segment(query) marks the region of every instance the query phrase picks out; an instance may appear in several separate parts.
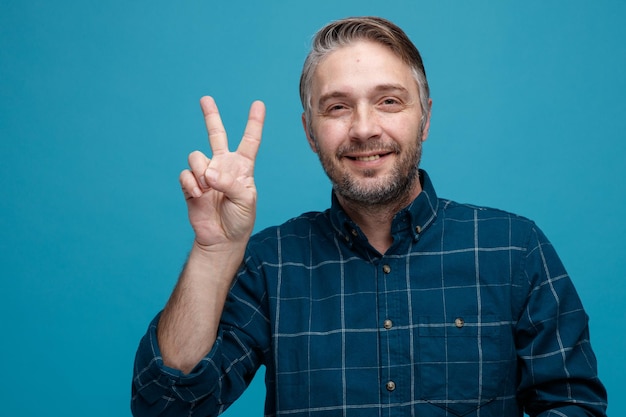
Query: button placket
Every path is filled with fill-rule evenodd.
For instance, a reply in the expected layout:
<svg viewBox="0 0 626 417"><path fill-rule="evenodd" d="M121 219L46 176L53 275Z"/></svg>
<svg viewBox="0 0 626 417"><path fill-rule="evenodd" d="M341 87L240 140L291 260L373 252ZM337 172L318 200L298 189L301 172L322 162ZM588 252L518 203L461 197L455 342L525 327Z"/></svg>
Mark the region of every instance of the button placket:
<svg viewBox="0 0 626 417"><path fill-rule="evenodd" d="M397 326L403 323L401 318L396 324L393 320L398 320L397 313L406 297L399 296L400 292L405 287L403 279L398 279L402 274L402 269L395 270L396 265L392 259L384 257L378 267L378 275L379 285L381 289L379 296L381 296L379 314L382 322L379 322L381 348L381 352L384 352L382 359L384 363L388 363L392 366L400 361L400 357L404 357L404 345L402 341L403 336L401 328ZM385 371L381 370L382 385L381 388L386 394L396 396L401 394L400 391L396 393L398 387L396 381L390 377L399 376L388 370ZM392 272L399 276L391 276Z"/></svg>

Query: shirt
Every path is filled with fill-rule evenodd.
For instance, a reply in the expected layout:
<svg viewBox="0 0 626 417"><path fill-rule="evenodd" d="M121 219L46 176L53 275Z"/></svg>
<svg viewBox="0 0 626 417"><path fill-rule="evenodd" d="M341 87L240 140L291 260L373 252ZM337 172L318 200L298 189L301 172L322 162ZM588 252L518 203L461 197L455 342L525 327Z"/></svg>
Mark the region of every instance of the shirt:
<svg viewBox="0 0 626 417"><path fill-rule="evenodd" d="M188 376L164 366L156 339L157 316L139 345L134 368L132 409L135 416L212 416L221 413L242 393L261 364L266 367L266 416L318 417L451 416L522 416L524 411L532 416L605 416L606 392L597 376L596 359L589 342L588 319L573 285L552 245L532 221L503 211L461 204L438 198L426 172L419 171L423 190L410 205L396 214L391 225L393 244L384 255L373 248L357 225L347 216L334 196L329 210L304 214L276 227L269 228L251 237L240 272L236 276L223 313L218 338L211 351Z"/></svg>

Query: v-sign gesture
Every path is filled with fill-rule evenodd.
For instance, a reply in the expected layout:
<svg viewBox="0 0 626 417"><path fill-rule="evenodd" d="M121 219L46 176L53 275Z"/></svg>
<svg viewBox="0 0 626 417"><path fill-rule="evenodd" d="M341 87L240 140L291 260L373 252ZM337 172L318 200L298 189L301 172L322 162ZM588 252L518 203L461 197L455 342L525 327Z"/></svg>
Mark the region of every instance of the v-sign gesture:
<svg viewBox="0 0 626 417"><path fill-rule="evenodd" d="M190 223L195 233L196 243L202 247L207 248L217 245L233 243L246 243L252 231L255 219L257 194L253 175L256 156L260 145L265 114L265 105L258 100L251 105L247 124L241 141L236 151L229 151L227 136L215 101L210 97L203 97L200 101L212 151L211 159L198 150L189 155L189 169L183 171L180 176L180 181L187 203Z"/></svg>
<svg viewBox="0 0 626 417"><path fill-rule="evenodd" d="M255 160L260 144L265 114L265 106L260 100L252 104L243 137L236 151L229 151L227 137L215 101L210 97L202 97L201 103L212 151L211 159L197 150L189 155L189 169L183 171L179 177L187 203L190 222L195 232L195 240L186 265L159 321L158 328L158 340L165 365L188 372L209 352L216 338L224 303L233 278L242 260L246 246L254 226L257 194L253 176Z"/></svg>

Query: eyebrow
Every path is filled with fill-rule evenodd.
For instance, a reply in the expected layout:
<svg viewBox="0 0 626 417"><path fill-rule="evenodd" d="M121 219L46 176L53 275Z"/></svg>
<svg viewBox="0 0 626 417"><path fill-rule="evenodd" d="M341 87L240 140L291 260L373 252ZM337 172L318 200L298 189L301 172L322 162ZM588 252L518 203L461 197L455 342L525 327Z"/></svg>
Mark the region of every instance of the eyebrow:
<svg viewBox="0 0 626 417"><path fill-rule="evenodd" d="M399 84L381 84L374 87L373 92L378 94L382 93L393 92L399 92L403 94L408 94L408 90L403 86ZM338 98L342 99L347 97L351 95L347 92L339 90L336 90L322 95L318 101L318 107L322 107L324 103L330 100Z"/></svg>

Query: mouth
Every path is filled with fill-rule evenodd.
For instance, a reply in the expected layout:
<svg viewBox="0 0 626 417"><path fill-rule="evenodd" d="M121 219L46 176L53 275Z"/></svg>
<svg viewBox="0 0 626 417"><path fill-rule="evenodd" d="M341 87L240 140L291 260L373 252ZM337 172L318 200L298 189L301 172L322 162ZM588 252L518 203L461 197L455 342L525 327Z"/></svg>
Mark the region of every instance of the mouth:
<svg viewBox="0 0 626 417"><path fill-rule="evenodd" d="M349 159L354 161L365 162L370 162L378 160L382 158L391 154L393 152L388 152L386 153L375 154L367 155L345 155L345 157Z"/></svg>
<svg viewBox="0 0 626 417"><path fill-rule="evenodd" d="M380 159L380 155L371 155L373 156L355 157L354 156L354 160L359 161L364 161L364 162L377 160Z"/></svg>

